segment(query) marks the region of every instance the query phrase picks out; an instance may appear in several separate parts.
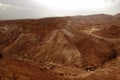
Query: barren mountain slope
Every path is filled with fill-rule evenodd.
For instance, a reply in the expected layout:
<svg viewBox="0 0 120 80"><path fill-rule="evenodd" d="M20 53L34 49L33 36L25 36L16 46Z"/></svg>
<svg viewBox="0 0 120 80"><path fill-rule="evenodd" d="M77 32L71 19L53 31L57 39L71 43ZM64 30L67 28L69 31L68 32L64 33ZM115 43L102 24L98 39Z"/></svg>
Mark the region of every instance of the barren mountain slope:
<svg viewBox="0 0 120 80"><path fill-rule="evenodd" d="M44 75L49 75L50 76L49 80L50 80L55 77L59 79L52 79L55 80L62 79L68 80L66 79L79 80L97 80L95 79L104 80L116 80L120 80L119 76L120 70L119 71L120 64L119 64L120 42L120 30L119 32L120 26L120 22L118 18L119 17L107 15L94 15L90 16L83 16L79 17L79 16L72 17L50 18L35 20L22 20L4 21L0 21L0 53L2 53L3 57L3 58L0 63L0 66L6 66L1 68L0 74L3 79L2 71L3 73L4 71L4 75L9 77L17 75L21 73L24 74L30 73L31 75L26 77L27 78L23 78L21 76L25 77L24 75L18 75L22 78L16 80L30 80L31 76L33 76L32 80L40 80L38 79L43 80L47 79ZM14 74L14 69L10 70L12 65L12 68L19 68L20 63L25 68L26 72L22 71L24 72L16 71ZM24 65L24 63L29 63L31 67L33 65L37 66L42 67L42 71L44 69L47 70L43 72L37 67L33 67L27 70L28 65ZM113 77L111 73L111 72L114 72ZM36 72L40 72L39 76ZM8 72L5 70L7 70L11 73L6 73ZM22 70L21 66L19 70ZM49 73L53 73L53 76ZM114 22L114 26L113 24L112 22ZM33 71L33 73L30 72ZM37 76L37 78L34 77Z"/></svg>

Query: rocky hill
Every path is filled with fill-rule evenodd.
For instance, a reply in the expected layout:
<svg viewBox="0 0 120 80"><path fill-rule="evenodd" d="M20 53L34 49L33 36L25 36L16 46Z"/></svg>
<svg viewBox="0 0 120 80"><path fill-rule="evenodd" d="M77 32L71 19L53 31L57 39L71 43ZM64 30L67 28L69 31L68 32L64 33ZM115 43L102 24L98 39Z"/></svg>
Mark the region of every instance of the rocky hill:
<svg viewBox="0 0 120 80"><path fill-rule="evenodd" d="M120 21L119 17L109 15L101 14L99 15L84 16L64 17L48 18L42 19L32 20L16 20L0 21L0 51L2 58L1 56L0 63L0 80L11 80L9 79L16 80L70 80L119 80L120 78L120 66L119 61L120 61L119 57L120 49ZM48 76L48 78L45 77ZM15 70L18 69L17 71Z"/></svg>

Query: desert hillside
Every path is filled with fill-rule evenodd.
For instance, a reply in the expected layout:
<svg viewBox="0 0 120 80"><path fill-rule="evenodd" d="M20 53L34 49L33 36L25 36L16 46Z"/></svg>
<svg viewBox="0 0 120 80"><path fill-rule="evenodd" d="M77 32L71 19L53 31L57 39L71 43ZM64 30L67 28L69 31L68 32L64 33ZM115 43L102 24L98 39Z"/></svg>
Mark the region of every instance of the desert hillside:
<svg viewBox="0 0 120 80"><path fill-rule="evenodd" d="M82 16L64 17L60 17L48 18L40 19L12 20L0 21L0 80L120 80L120 55L119 57L120 49L120 18L119 14L118 14L114 16L104 14L101 14L97 15Z"/></svg>

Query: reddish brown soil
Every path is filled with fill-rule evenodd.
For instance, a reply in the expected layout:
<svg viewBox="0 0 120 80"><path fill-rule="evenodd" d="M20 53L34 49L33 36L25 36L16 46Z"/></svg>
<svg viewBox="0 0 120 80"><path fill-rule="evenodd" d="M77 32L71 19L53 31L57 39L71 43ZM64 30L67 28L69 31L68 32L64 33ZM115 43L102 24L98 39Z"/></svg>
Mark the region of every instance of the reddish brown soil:
<svg viewBox="0 0 120 80"><path fill-rule="evenodd" d="M100 15L84 16L66 17L50 18L34 20L18 20L0 21L0 55L1 53L0 58L0 80L120 80L120 62L119 64L120 58L119 54L120 52L120 20L118 15L116 16L106 15L102 14Z"/></svg>

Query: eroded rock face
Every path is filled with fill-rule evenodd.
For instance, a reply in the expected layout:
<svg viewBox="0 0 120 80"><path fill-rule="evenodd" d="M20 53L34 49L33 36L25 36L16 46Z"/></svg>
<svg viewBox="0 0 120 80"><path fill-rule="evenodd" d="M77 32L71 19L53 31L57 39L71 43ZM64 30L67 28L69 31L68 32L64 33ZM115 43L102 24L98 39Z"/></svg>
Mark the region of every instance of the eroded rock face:
<svg viewBox="0 0 120 80"><path fill-rule="evenodd" d="M98 39L100 38L95 38L92 36L85 35L87 36L83 36L78 42L75 43L77 44L75 44L77 48L82 55L81 59L82 57L82 61L83 67L85 67L86 68L91 66L92 67L95 69L96 68L99 66L100 66L106 62L106 61L111 59L114 58L115 55L116 57L117 53L116 54L110 45L110 43L109 43L104 40Z"/></svg>
<svg viewBox="0 0 120 80"><path fill-rule="evenodd" d="M120 38L120 25L110 25L104 28L99 31L95 31L94 34L96 34L105 38L112 38L112 39L116 38Z"/></svg>
<svg viewBox="0 0 120 80"><path fill-rule="evenodd" d="M118 19L117 19L113 16L100 15L94 15L96 16L76 17L72 17L56 18L52 18L36 20L25 20L5 21L0 21L0 52L4 55L2 56L11 58L15 59L18 59L22 61L26 61L26 60L31 62L31 64L33 60L36 64L41 66L39 67L45 67L49 72L49 69L54 71L63 76L77 77L79 80L84 78L86 80L87 78L85 70L88 71L93 71L97 69L95 68L100 68L106 64L110 61L115 59L119 55L120 49L119 23ZM113 24L112 24L111 21L117 22ZM99 16L101 16L102 16L100 19L99 21ZM113 19L111 20L109 22L109 19ZM22 64L22 62L19 63ZM12 75L15 76L17 75Z"/></svg>

